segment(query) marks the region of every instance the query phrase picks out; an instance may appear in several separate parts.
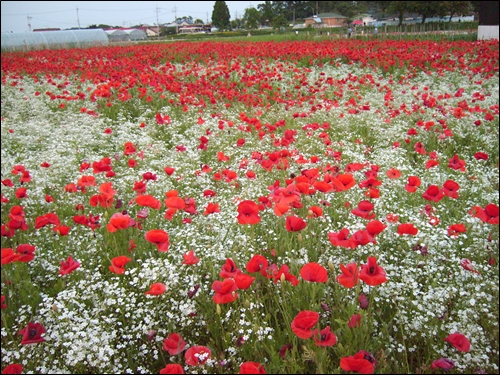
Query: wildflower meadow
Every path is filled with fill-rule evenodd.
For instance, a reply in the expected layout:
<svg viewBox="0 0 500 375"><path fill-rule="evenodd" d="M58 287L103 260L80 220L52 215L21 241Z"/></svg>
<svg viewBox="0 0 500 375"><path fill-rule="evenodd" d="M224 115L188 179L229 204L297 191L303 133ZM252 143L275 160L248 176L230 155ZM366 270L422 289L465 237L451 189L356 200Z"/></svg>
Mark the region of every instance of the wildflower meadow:
<svg viewBox="0 0 500 375"><path fill-rule="evenodd" d="M1 304L1 352L3 373L218 373L499 373L499 50L498 41L334 40L314 41L204 41L2 53L1 118Z"/></svg>

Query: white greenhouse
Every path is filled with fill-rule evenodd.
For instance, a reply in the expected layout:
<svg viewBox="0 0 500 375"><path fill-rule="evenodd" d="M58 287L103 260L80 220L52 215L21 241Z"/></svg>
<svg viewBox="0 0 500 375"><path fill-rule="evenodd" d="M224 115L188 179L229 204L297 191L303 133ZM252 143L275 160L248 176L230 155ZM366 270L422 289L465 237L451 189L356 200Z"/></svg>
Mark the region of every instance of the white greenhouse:
<svg viewBox="0 0 500 375"><path fill-rule="evenodd" d="M147 35L145 31L137 29L127 29L122 31L125 31L128 35L128 40L132 41L141 40L145 40L147 39Z"/></svg>
<svg viewBox="0 0 500 375"><path fill-rule="evenodd" d="M24 51L44 49L69 48L79 48L95 46L108 45L109 41L107 34L101 29L87 29L83 30L71 30L49 31L22 33L1 33L1 51Z"/></svg>
<svg viewBox="0 0 500 375"><path fill-rule="evenodd" d="M105 30L110 42L115 42L124 41L128 40L128 35L124 30L118 29L111 29L109 30Z"/></svg>
<svg viewBox="0 0 500 375"><path fill-rule="evenodd" d="M109 30L105 30L105 32L108 36L110 42L130 41L145 40L147 39L147 34L143 30L135 29L111 29Z"/></svg>

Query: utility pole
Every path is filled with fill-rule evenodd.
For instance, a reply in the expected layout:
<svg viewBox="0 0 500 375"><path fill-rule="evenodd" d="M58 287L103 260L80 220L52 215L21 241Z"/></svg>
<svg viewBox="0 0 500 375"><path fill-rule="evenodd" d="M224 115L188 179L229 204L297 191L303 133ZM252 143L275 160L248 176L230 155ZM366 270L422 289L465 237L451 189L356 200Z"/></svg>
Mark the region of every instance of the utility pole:
<svg viewBox="0 0 500 375"><path fill-rule="evenodd" d="M27 16L28 22L29 32L31 32L31 25L30 20L33 18L28 15Z"/></svg>
<svg viewBox="0 0 500 375"><path fill-rule="evenodd" d="M176 34L178 34L178 28L177 15L176 11L177 13L177 8L175 5L173 9L175 19L176 27Z"/></svg>
<svg viewBox="0 0 500 375"><path fill-rule="evenodd" d="M77 18L78 28L79 30L80 28L80 23L79 18L78 7L76 7Z"/></svg>
<svg viewBox="0 0 500 375"><path fill-rule="evenodd" d="M160 37L160 29L158 17L159 10L157 5L156 7L156 12L157 24L158 40Z"/></svg>

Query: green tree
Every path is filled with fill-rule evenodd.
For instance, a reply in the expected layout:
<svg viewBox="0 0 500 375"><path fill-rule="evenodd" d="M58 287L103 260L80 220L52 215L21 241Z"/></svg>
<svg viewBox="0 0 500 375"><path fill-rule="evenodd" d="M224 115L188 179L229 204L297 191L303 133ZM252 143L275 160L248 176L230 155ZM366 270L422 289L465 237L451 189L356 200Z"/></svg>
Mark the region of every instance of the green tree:
<svg viewBox="0 0 500 375"><path fill-rule="evenodd" d="M442 3L444 3L443 12L445 14L440 14L440 16L450 15L449 16L449 21L450 23L452 18L455 14L458 15L465 15L472 11L473 9L472 2L470 1L446 1Z"/></svg>
<svg viewBox="0 0 500 375"><path fill-rule="evenodd" d="M261 14L257 9L253 8L247 8L242 19L243 25L248 29L256 29L259 27L260 17L261 19Z"/></svg>
<svg viewBox="0 0 500 375"><path fill-rule="evenodd" d="M387 9L388 12L397 14L399 21L398 26L401 26L403 22L404 17L404 13L407 12L411 11L410 5L409 4L414 2L404 1L391 1Z"/></svg>
<svg viewBox="0 0 500 375"><path fill-rule="evenodd" d="M257 8L260 14L260 24L268 26L273 23L273 21L275 17L275 15L271 1L265 1L265 2L258 5Z"/></svg>
<svg viewBox="0 0 500 375"><path fill-rule="evenodd" d="M230 15L229 10L225 1L215 1L215 2L212 14L212 25L216 27L221 31L226 30L230 30L231 28L230 19Z"/></svg>
<svg viewBox="0 0 500 375"><path fill-rule="evenodd" d="M409 1L410 6L411 10L421 15L422 19L422 25L428 17L430 17L441 14L444 6L444 2L430 1Z"/></svg>

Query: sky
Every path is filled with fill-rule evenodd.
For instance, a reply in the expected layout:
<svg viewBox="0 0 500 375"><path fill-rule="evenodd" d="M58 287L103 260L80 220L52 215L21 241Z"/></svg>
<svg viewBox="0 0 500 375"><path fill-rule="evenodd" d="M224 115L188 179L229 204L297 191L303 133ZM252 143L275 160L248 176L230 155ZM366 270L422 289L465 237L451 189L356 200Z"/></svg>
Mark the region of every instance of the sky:
<svg viewBox="0 0 500 375"><path fill-rule="evenodd" d="M156 25L157 21L161 24L173 22L176 17L191 16L194 20L200 18L204 23L210 22L215 1L1 1L1 32L11 32L18 33L43 28L56 28L65 29L77 27L85 28L93 24L108 24L106 25L128 27L140 24ZM226 1L230 14L230 19L242 18L246 8L256 8L263 1Z"/></svg>

